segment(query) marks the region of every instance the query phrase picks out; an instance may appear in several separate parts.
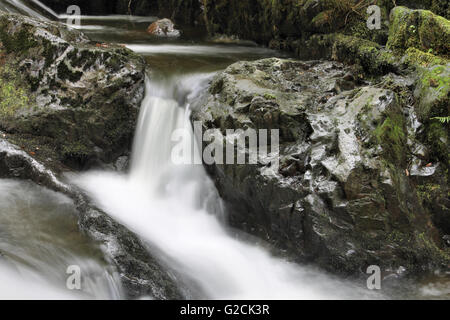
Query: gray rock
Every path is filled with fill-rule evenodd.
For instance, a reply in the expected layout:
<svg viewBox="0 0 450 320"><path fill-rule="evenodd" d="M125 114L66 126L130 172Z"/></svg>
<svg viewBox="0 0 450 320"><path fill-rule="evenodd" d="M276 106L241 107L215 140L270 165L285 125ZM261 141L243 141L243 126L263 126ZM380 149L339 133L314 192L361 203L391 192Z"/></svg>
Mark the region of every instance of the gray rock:
<svg viewBox="0 0 450 320"><path fill-rule="evenodd" d="M101 243L106 260L115 265L120 275L127 298L151 297L155 299L182 299L186 295L181 293L176 279L176 275L171 273L166 266L152 256L148 246L141 241L136 235L112 219L105 213L96 207L86 195L76 187L63 182L42 164L17 147L2 139L0 139L0 178L27 179L51 189L65 194L73 199L78 210L80 230L84 232L92 239Z"/></svg>
<svg viewBox="0 0 450 320"><path fill-rule="evenodd" d="M169 19L165 18L165 19L158 20L151 24L147 30L148 33L155 36L162 37L177 38L181 36L181 32L179 30L175 29L175 26L173 22Z"/></svg>
<svg viewBox="0 0 450 320"><path fill-rule="evenodd" d="M346 274L364 274L368 265L378 265L385 270L397 270L402 266L410 273L421 272L425 269L446 264L448 260L433 236L437 231L432 224L430 211L424 208L408 173L409 149L406 137L415 140L414 134L410 135L405 110L415 112L401 105L399 94L412 98L413 92L388 75L378 86L353 84L340 90L328 90L350 70L341 64L333 62L304 62L275 59L265 59L254 62L238 62L213 78L209 92L193 111L192 120L202 122L204 129L219 129L224 140L227 129L279 129L280 137L279 170L273 170L265 159L258 158L258 164L230 165L215 164L206 167L231 210L230 219L233 226L255 234L290 252L295 259L302 261L312 261L331 271ZM247 148L243 153L251 155L257 151Z"/></svg>
<svg viewBox="0 0 450 320"><path fill-rule="evenodd" d="M44 164L49 157L56 162L47 166L58 167L58 161L73 169L85 169L104 163L111 163L121 156L130 152L140 104L144 93L145 65L143 59L126 48L113 45L92 43L80 32L58 23L41 21L18 15L0 13L0 52L3 64L0 68L0 73L7 84L18 88L13 97L16 101L8 109L3 110L0 119L0 128L8 134L8 139L18 145L26 144L27 150L35 153L37 158Z"/></svg>
<svg viewBox="0 0 450 320"><path fill-rule="evenodd" d="M5 131L0 131L0 178L27 179L73 198L78 210L80 230L102 245L106 260L115 266L119 273L128 298L151 297L155 299L180 299L186 297L186 293L181 293L174 274L151 254L152 249L137 236L96 207L82 191L62 180L62 173L88 168L96 164L113 163L121 170L126 166L126 157L130 152L139 109L144 91L145 65L142 59L127 49L118 46L91 43L83 34L58 23L38 21L27 17L0 12L0 81L6 88L17 88L8 92L0 90L0 101L8 97L9 104L0 108L0 127Z"/></svg>

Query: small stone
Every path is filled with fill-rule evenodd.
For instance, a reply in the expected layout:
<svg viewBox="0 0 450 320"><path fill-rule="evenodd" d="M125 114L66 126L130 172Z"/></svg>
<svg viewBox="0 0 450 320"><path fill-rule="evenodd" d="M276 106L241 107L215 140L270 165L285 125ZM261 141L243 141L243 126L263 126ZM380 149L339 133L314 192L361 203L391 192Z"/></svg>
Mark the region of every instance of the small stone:
<svg viewBox="0 0 450 320"><path fill-rule="evenodd" d="M443 239L445 244L449 247L450 247L450 235L444 235L442 239Z"/></svg>
<svg viewBox="0 0 450 320"><path fill-rule="evenodd" d="M147 30L147 33L157 36L162 37L171 37L176 38L180 36L181 32L175 28L174 24L171 20L167 19L161 19L151 24Z"/></svg>

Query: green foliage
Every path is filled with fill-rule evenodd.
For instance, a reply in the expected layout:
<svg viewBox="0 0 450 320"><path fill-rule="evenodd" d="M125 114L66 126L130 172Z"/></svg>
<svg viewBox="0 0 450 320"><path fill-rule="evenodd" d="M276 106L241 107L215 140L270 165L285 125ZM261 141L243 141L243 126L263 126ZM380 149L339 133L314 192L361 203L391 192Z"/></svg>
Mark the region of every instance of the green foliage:
<svg viewBox="0 0 450 320"><path fill-rule="evenodd" d="M450 123L450 116L446 116L448 117L433 117L432 120L437 120L444 124L448 123L446 124Z"/></svg>
<svg viewBox="0 0 450 320"><path fill-rule="evenodd" d="M389 49L402 53L409 48L413 47L425 52L433 53L444 57L448 57L450 50L450 21L427 10L411 10L405 7L396 7L391 14L391 24L389 40L387 45Z"/></svg>
<svg viewBox="0 0 450 320"><path fill-rule="evenodd" d="M264 96L265 99L270 100L276 100L276 96L273 96L275 95L269 93L265 93Z"/></svg>
<svg viewBox="0 0 450 320"><path fill-rule="evenodd" d="M379 126L377 128L374 133L378 143L382 145L385 151L384 156L394 164L401 164L405 162L406 158L405 148L406 142L406 138L405 121L401 114L393 114L388 116L384 122Z"/></svg>
<svg viewBox="0 0 450 320"><path fill-rule="evenodd" d="M406 50L405 57L406 62L407 62L414 65L414 64L419 65L423 67L428 67L436 65L444 65L449 62L447 59L440 57L434 55L431 48L428 52L424 52L418 49L411 47Z"/></svg>
<svg viewBox="0 0 450 320"><path fill-rule="evenodd" d="M30 99L25 88L20 84L20 80L18 79L16 74L10 66L0 67L0 117L5 118L11 117L15 115L20 110L25 110L31 108L31 104Z"/></svg>

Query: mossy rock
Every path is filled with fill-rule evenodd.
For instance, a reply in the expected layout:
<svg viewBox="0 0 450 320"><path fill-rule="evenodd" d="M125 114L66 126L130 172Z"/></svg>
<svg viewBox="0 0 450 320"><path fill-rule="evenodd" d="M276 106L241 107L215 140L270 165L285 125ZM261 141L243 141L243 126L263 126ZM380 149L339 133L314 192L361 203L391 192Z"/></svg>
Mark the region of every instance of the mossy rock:
<svg viewBox="0 0 450 320"><path fill-rule="evenodd" d="M361 65L367 73L371 74L380 75L399 70L398 59L391 53L382 48L380 45L371 41L358 38L357 37L347 36L338 33L334 38L332 58L336 60L352 64L357 63Z"/></svg>
<svg viewBox="0 0 450 320"><path fill-rule="evenodd" d="M418 79L415 94L418 101L416 105L416 110L420 119L423 121L427 121L433 117L446 116L450 114L450 63L443 65L432 65L429 67L417 67Z"/></svg>
<svg viewBox="0 0 450 320"><path fill-rule="evenodd" d="M399 52L405 52L408 48L413 47L425 52L431 50L434 54L446 57L450 56L450 21L427 10L411 10L405 7L396 7L391 12L390 18L391 22L389 38L387 45L389 49Z"/></svg>
<svg viewBox="0 0 450 320"><path fill-rule="evenodd" d="M6 119L11 118L20 113L26 113L34 108L32 100L33 98L29 91L29 87L14 70L9 64L2 64L0 61L0 118ZM0 56L3 54L0 50Z"/></svg>
<svg viewBox="0 0 450 320"><path fill-rule="evenodd" d="M45 163L49 159L75 169L87 169L91 166L111 162L130 151L140 104L144 91L145 67L143 59L128 49L115 45L99 46L91 42L81 33L54 22L45 22L14 14L0 13L0 129L6 132L10 141L25 147L39 160ZM45 164L53 168L58 165ZM28 143L23 143L25 136Z"/></svg>
<svg viewBox="0 0 450 320"><path fill-rule="evenodd" d="M450 62L448 59L434 55L431 49L427 52L422 51L413 47L409 47L405 52L404 61L410 65L414 65L422 67L430 67L436 65L444 65Z"/></svg>

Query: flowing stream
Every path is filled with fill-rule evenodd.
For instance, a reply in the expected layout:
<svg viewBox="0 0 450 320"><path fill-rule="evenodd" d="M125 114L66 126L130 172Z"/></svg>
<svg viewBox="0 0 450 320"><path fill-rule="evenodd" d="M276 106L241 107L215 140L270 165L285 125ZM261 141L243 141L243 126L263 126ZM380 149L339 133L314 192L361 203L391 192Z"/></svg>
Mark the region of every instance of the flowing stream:
<svg viewBox="0 0 450 320"><path fill-rule="evenodd" d="M191 127L188 119L190 102L206 85L210 74L193 74L154 82L148 81L146 96L141 108L141 112L132 159L131 174L121 175L104 172L89 173L77 179L77 183L89 192L103 209L161 251L170 261L171 267L184 277L195 282L202 290L197 295L203 298L220 299L302 299L361 298L362 290L358 291L356 287L330 278L308 269L272 257L262 248L236 239L228 232L221 219L225 213L219 197L212 183L201 165L176 165L171 162L172 134L176 129L185 128L188 133ZM188 141L195 146L195 141L191 135Z"/></svg>
<svg viewBox="0 0 450 320"><path fill-rule="evenodd" d="M187 134L185 141L194 153L199 152L189 121L190 109L207 86L214 74L233 62L280 55L280 53L257 47L209 44L202 41L202 35L192 31L179 40L168 42L152 39L144 31L153 18L113 16L105 17L82 17L82 30L95 40L123 43L145 57L151 71L146 81L146 95L141 107L129 173L92 172L72 177L73 181L87 192L103 210L137 234L159 252L159 258L175 272L190 289L194 297L212 299L357 299L384 298L365 289L362 283L356 284L340 280L305 266L300 266L271 255L268 250L251 240L240 240L226 224L226 212L214 185L201 165L175 165L172 160L172 151L175 144L171 135L178 129L183 129ZM123 295L119 279L110 263L103 260L100 248L77 231L74 204L63 196L27 182L0 179L0 283L7 285L0 287L0 298L121 299ZM67 265L79 265L86 274L82 291L76 294L65 289ZM0 0L0 8L44 19L44 15L16 0ZM443 290L433 287L425 287L424 296L439 296ZM32 1L45 11L45 16L63 17L40 5L38 1Z"/></svg>

